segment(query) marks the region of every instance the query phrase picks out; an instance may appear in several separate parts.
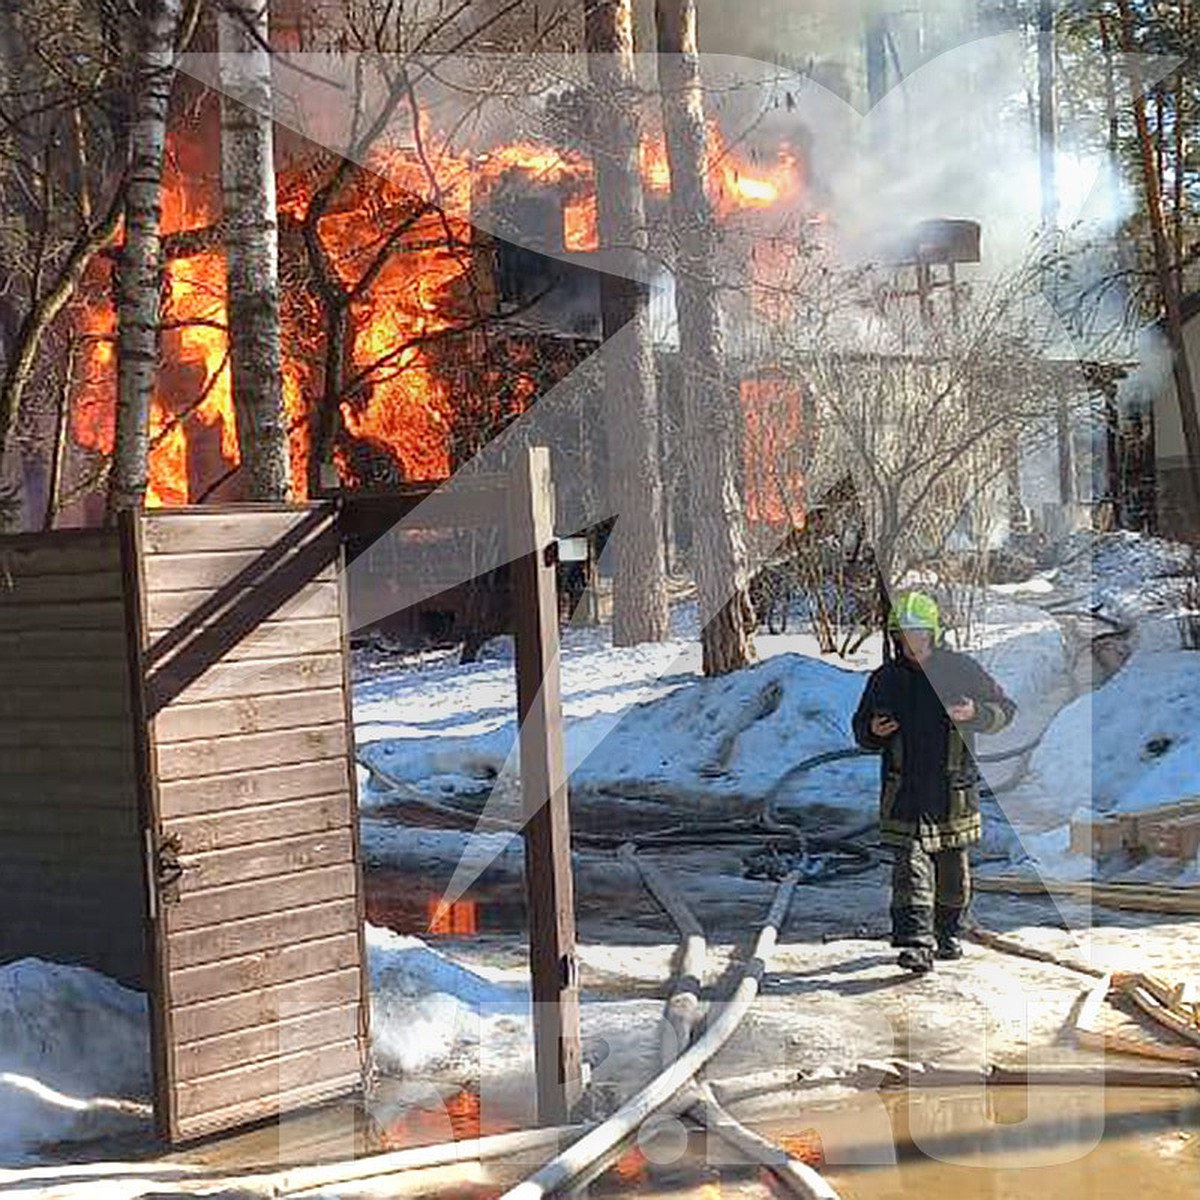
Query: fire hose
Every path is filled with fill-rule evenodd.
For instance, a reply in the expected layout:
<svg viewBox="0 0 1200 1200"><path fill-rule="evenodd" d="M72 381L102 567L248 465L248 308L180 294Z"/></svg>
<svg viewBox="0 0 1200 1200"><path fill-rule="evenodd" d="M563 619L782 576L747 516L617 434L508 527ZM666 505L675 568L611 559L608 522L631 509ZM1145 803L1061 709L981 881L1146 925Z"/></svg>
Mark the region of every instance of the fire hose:
<svg viewBox="0 0 1200 1200"><path fill-rule="evenodd" d="M658 868L637 854L632 844L621 847L620 858L637 869L645 885L676 926L680 936L680 956L673 990L664 1009L661 1048L662 1065L666 1068L691 1041L700 1018L699 989L707 958L707 943L701 925L689 907ZM726 1111L709 1083L701 1082L696 1090L697 1102L690 1111L706 1127L759 1164L768 1168L792 1194L807 1200L837 1200L836 1194L814 1169L786 1154L781 1148L744 1126Z"/></svg>
<svg viewBox="0 0 1200 1200"><path fill-rule="evenodd" d="M682 1109L694 1107L695 1097L691 1090L697 1073L728 1043L746 1015L758 993L759 986L799 879L793 875L781 882L765 922L758 935L751 956L731 997L701 1035L672 1063L611 1116L524 1181L504 1194L501 1200L541 1200L556 1193L612 1157L649 1117L669 1106L683 1092ZM834 1200L831 1192L819 1193L829 1200Z"/></svg>

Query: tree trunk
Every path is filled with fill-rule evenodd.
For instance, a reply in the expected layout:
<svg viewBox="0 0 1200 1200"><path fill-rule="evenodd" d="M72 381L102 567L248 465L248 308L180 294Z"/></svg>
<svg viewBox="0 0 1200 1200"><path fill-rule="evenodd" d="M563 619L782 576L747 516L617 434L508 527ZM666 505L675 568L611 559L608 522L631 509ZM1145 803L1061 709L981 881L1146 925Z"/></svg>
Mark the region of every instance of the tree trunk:
<svg viewBox="0 0 1200 1200"><path fill-rule="evenodd" d="M288 431L283 399L278 283L278 240L273 153L268 11L266 0L225 0L227 6L218 15L221 88L221 161L227 271L230 363L245 497L250 500L286 501L290 493L290 461Z"/></svg>
<svg viewBox="0 0 1200 1200"><path fill-rule="evenodd" d="M1041 227L1044 254L1053 254L1057 252L1056 238L1059 214L1059 201L1056 169L1058 135L1054 11L1054 0L1038 0L1038 111L1041 212ZM1055 413L1060 502L1066 510L1075 500L1072 434L1068 405L1065 395L1058 400ZM1048 264L1050 272L1049 286L1054 290L1054 264Z"/></svg>
<svg viewBox="0 0 1200 1200"><path fill-rule="evenodd" d="M119 263L118 329L118 387L115 442L110 472L108 502L110 519L117 511L143 506L147 484L150 412L159 356L161 179L169 104L176 67L175 51L181 20L181 0L144 0L139 7L140 44L133 82L133 111L130 138L130 167L125 216L125 240Z"/></svg>
<svg viewBox="0 0 1200 1200"><path fill-rule="evenodd" d="M675 277L686 450L690 479L693 557L701 612L704 672L711 676L744 667L752 656L753 616L746 589L744 513L738 486L738 441L734 401L724 372L724 340L716 277L717 234L714 211L706 188L707 135L699 69L695 0L656 0L659 80L671 183L671 212L675 246Z"/></svg>
<svg viewBox="0 0 1200 1200"><path fill-rule="evenodd" d="M325 344L322 394L310 420L310 436L308 458L308 495L315 498L335 482L328 476L335 462L334 454L341 428L340 408L347 363L353 344L353 331L351 327L351 311L347 302L322 292L322 301L325 307Z"/></svg>
<svg viewBox="0 0 1200 1200"><path fill-rule="evenodd" d="M1140 72L1135 55L1131 7L1128 0L1119 0L1123 47L1128 57L1133 110L1141 155L1147 213L1152 236L1156 267L1166 320L1168 338L1172 351L1172 366L1188 462L1193 508L1192 522L1200 521L1200 422L1197 417L1194 385L1184 336L1176 269L1171 257L1165 226L1161 192L1147 118L1145 99Z"/></svg>
<svg viewBox="0 0 1200 1200"><path fill-rule="evenodd" d="M614 537L613 641L616 646L666 640L669 630L665 561L662 534L662 494L657 397L647 289L647 236L640 166L640 129L637 80L633 59L632 0L585 0L585 37L591 83L599 246L616 260L617 272L601 275L601 310L604 341L620 336L622 352L607 355L605 381L610 511L617 516Z"/></svg>

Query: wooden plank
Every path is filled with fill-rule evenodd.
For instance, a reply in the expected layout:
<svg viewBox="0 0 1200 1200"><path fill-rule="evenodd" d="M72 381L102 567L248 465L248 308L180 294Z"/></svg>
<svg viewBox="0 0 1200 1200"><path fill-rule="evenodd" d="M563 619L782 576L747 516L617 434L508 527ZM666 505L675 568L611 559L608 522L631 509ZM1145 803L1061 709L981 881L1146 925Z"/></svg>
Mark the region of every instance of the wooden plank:
<svg viewBox="0 0 1200 1200"><path fill-rule="evenodd" d="M147 513L143 517L143 543L148 554L156 555L234 550L258 550L274 543L306 521L311 522L317 511L308 507L276 511L198 512Z"/></svg>
<svg viewBox="0 0 1200 1200"><path fill-rule="evenodd" d="M0 625L4 620L3 614L9 606L81 604L89 605L96 601L121 600L125 581L120 571L94 571L89 573L33 576L12 579L11 586L0 586Z"/></svg>
<svg viewBox="0 0 1200 1200"><path fill-rule="evenodd" d="M290 908L354 895L356 888L355 874L350 863L339 863L333 866L305 871L273 880L269 888L258 881L213 889L202 893L184 894L179 903L168 906L163 914L167 930L172 936L184 930L217 926L227 921L285 911Z"/></svg>
<svg viewBox="0 0 1200 1200"><path fill-rule="evenodd" d="M46 775L62 779L70 779L77 775L80 766L64 760L64 752L60 749L9 746L0 749L0 773ZM129 748L114 748L89 749L86 770L90 776L102 779L128 779L132 787L134 776L133 754Z"/></svg>
<svg viewBox="0 0 1200 1200"><path fill-rule="evenodd" d="M6 858L3 868L5 887L11 890L5 898L5 918L23 909L39 915L43 921L48 913L77 906L99 912L111 907L122 907L129 903L142 904L142 890L130 876L131 861L82 862L57 859L44 862Z"/></svg>
<svg viewBox="0 0 1200 1200"><path fill-rule="evenodd" d="M187 1120L221 1109L277 1096L324 1079L338 1079L360 1072L360 1061L357 1042L351 1040L239 1068L198 1081L178 1082L177 1089L181 1129Z"/></svg>
<svg viewBox="0 0 1200 1200"><path fill-rule="evenodd" d="M343 717L342 691L336 687L318 690L280 695L239 698L189 705L173 702L155 718L156 741L160 747L184 741L299 728L336 722Z"/></svg>
<svg viewBox="0 0 1200 1200"><path fill-rule="evenodd" d="M242 955L277 949L300 941L357 931L357 906L354 897L344 897L332 901L290 909L284 912L223 923L217 927L174 934L171 944L172 967L177 970L230 959Z"/></svg>
<svg viewBox="0 0 1200 1200"><path fill-rule="evenodd" d="M251 992L235 994L212 1001L180 1008L175 1012L175 1033L178 1045L182 1046L238 1031L273 1026L283 1019L342 1005L356 1000L359 994L360 972L356 967Z"/></svg>
<svg viewBox="0 0 1200 1200"><path fill-rule="evenodd" d="M408 493L399 491L388 494L348 494L343 498L340 520L344 537L378 543L396 525L406 534L415 530L438 530L491 528L504 524L508 477L498 474L480 475L470 478L460 475L432 490L414 489Z"/></svg>
<svg viewBox="0 0 1200 1200"><path fill-rule="evenodd" d="M146 954L145 971L148 999L155 1135L169 1139L178 1129L178 1115L172 1073L172 1008L167 990L168 943L155 852L159 830L158 792L153 767L153 730L146 704L145 617L147 598L141 514L128 508L118 515L122 570L127 582L124 596L128 659L127 668L135 734L134 762L137 808L144 839L136 873L144 896L142 927Z"/></svg>
<svg viewBox="0 0 1200 1200"><path fill-rule="evenodd" d="M0 591L9 579L18 580L38 576L76 575L120 570L120 554L116 533L82 532L76 536L49 542L33 534L0 540Z"/></svg>
<svg viewBox="0 0 1200 1200"><path fill-rule="evenodd" d="M106 600L75 603L26 605L18 604L4 604L0 599L0 630L6 632L64 632L108 631L122 628L123 605L120 601Z"/></svg>
<svg viewBox="0 0 1200 1200"><path fill-rule="evenodd" d="M47 946L58 944L86 945L93 938L99 951L104 938L114 937L123 941L141 942L142 896L136 888L120 892L110 889L102 895L83 893L75 897L65 896L58 891L35 893L22 904L6 905L2 928L6 936L24 929L33 935L34 944L39 939Z"/></svg>
<svg viewBox="0 0 1200 1200"><path fill-rule="evenodd" d="M60 716L57 721L45 714L31 714L27 712L12 715L0 722L0 754L5 748L24 746L64 750L102 748L132 749L133 733L129 719L111 718L91 718L67 719Z"/></svg>
<svg viewBox="0 0 1200 1200"><path fill-rule="evenodd" d="M264 583L272 573L264 566L273 548L265 547L261 550L239 551L216 551L198 554L156 555L146 559L147 588L150 594L206 589L216 590L236 583L244 575L262 570ZM307 552L313 557L313 569L303 582L336 580L334 563L325 559L322 549L304 546L284 559L284 564Z"/></svg>
<svg viewBox="0 0 1200 1200"><path fill-rule="evenodd" d="M164 832L179 836L185 854L233 848L263 841L348 827L352 818L352 806L347 796L341 795L259 806L217 814L164 820Z"/></svg>
<svg viewBox="0 0 1200 1200"><path fill-rule="evenodd" d="M559 669L558 614L555 569L544 552L554 541L549 452L544 448L530 448L518 457L509 491L509 527L513 577L518 705L533 1008L538 1120L543 1124L566 1123L582 1090L582 1058L569 816Z"/></svg>
<svg viewBox="0 0 1200 1200"><path fill-rule="evenodd" d="M8 632L5 624L0 619L0 662L19 662L25 660L42 660L47 661L89 659L125 659L125 632L119 628L81 632L77 630Z"/></svg>
<svg viewBox="0 0 1200 1200"><path fill-rule="evenodd" d="M73 846L76 852L87 853L88 839L93 837L132 838L136 844L140 837L140 825L133 805L110 808L53 807L44 805L40 797L37 804L0 804L0 845L0 860L7 856L7 838L40 834L61 844Z"/></svg>
<svg viewBox="0 0 1200 1200"><path fill-rule="evenodd" d="M157 753L158 777L163 783L229 772L252 770L264 767L307 763L344 755L346 751L346 733L343 724L331 724L308 729L288 730L225 737L207 741L186 741L158 747Z"/></svg>
<svg viewBox="0 0 1200 1200"><path fill-rule="evenodd" d="M227 662L254 659L287 658L303 655L340 652L338 625L335 617L316 620L293 620L260 625L239 638L230 637L221 651L219 662ZM152 646L149 652L156 668L167 666L177 656L195 652L186 643L172 653L159 657Z"/></svg>
<svg viewBox="0 0 1200 1200"><path fill-rule="evenodd" d="M57 863L53 869L38 870L25 863L10 862L4 865L5 878L14 889L20 886L20 897L15 894L5 902L4 926L18 919L23 913L43 923L43 934L53 932L47 919L53 914L68 914L70 919L54 923L54 928L86 924L90 927L108 927L112 922L112 914L140 910L143 898L140 888L126 878L128 868L110 867L104 876L93 873L74 875Z"/></svg>
<svg viewBox="0 0 1200 1200"><path fill-rule="evenodd" d="M191 815L229 811L259 804L296 799L310 799L333 794L345 787L345 761L335 758L326 761L265 769L248 775L222 775L165 783L160 786L161 811L164 820Z"/></svg>
<svg viewBox="0 0 1200 1200"><path fill-rule="evenodd" d="M352 1074L332 1076L322 1081L287 1090L276 1089L259 1097L236 1103L224 1108L201 1112L192 1117L181 1117L179 1124L179 1138L184 1141L196 1140L236 1125L248 1124L324 1103L362 1090L362 1067L359 1063Z"/></svg>
<svg viewBox="0 0 1200 1200"><path fill-rule="evenodd" d="M195 680L187 680L179 663L151 672L147 684L151 715L156 715L169 703L195 703L210 700L279 694L335 686L341 674L340 654L326 654L306 657L255 660L229 663L219 662L209 667Z"/></svg>
<svg viewBox="0 0 1200 1200"><path fill-rule="evenodd" d="M343 829L255 844L232 849L194 854L186 851L179 856L185 870L181 882L181 894L185 896L203 890L352 861L351 839L348 830Z"/></svg>
<svg viewBox="0 0 1200 1200"><path fill-rule="evenodd" d="M343 720L348 742L344 765L346 772L346 795L351 823L353 863L356 883L356 925L361 982L358 1010L358 1038L361 1062L365 1070L371 1059L370 1019L372 1002L366 940L366 896L363 873L363 857L361 839L361 823L358 817L358 802L359 792L351 668L349 589L346 573L348 548L343 543L340 556L342 571L339 590L339 623L341 632Z"/></svg>
<svg viewBox="0 0 1200 1200"><path fill-rule="evenodd" d="M37 688L32 680L14 680L12 688L7 687L0 688L0 722L17 716L64 721L95 718L131 721L131 706L127 688L99 690L59 687L53 690Z"/></svg>
<svg viewBox="0 0 1200 1200"><path fill-rule="evenodd" d="M176 1048L176 1075L179 1080L191 1082L222 1072L232 1064L248 1064L345 1042L354 1038L357 1030L357 1004L348 1004L303 1015L271 1025L242 1031Z"/></svg>
<svg viewBox="0 0 1200 1200"><path fill-rule="evenodd" d="M46 531L5 533L0 535L0 551L14 549L34 543L50 547L99 541L113 538L116 534L110 529L90 527L88 528L60 528Z"/></svg>
<svg viewBox="0 0 1200 1200"><path fill-rule="evenodd" d="M170 970L170 992L173 1005L179 1008L229 995L253 991L358 966L357 933L352 931L193 967Z"/></svg>
<svg viewBox="0 0 1200 1200"><path fill-rule="evenodd" d="M140 845L136 837L123 836L118 830L107 834L95 833L87 837L76 837L65 831L55 835L43 829L6 832L2 861L6 864L6 870L14 870L25 863L36 869L58 874L60 885L70 886L74 875L86 860L87 871L117 873L137 866Z"/></svg>
<svg viewBox="0 0 1200 1200"><path fill-rule="evenodd" d="M63 814L73 810L106 809L125 809L137 811L132 777L97 779L78 773L58 775L22 774L0 770L0 811L13 807L25 807L31 794L36 795L38 807L58 809L58 819L68 819ZM64 771L70 771L70 764L65 764Z"/></svg>
<svg viewBox="0 0 1200 1200"><path fill-rule="evenodd" d="M281 599L280 604L267 615L261 624L335 616L337 612L338 585L334 582L319 582L306 585L290 597ZM213 596L210 589L151 594L148 601L148 627L155 640L190 618Z"/></svg>
<svg viewBox="0 0 1200 1200"><path fill-rule="evenodd" d="M97 690L110 694L125 694L128 689L128 676L125 662L120 658L102 659L89 659L82 657L76 660L26 660L10 669L19 672L30 685L36 684L37 690L45 692L76 691L86 689Z"/></svg>

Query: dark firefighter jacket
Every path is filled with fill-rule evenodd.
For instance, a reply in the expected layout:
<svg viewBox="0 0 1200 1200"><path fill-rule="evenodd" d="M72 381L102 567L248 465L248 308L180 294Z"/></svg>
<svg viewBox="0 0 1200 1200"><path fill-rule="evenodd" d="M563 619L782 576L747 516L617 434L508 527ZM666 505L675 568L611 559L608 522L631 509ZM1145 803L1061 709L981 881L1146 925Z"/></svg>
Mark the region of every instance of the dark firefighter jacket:
<svg viewBox="0 0 1200 1200"><path fill-rule="evenodd" d="M968 846L980 839L979 772L973 757L975 733L995 733L1010 723L1017 708L987 672L971 658L939 646L922 669L902 656L872 672L853 721L854 737L865 750L882 751L880 828L883 842L901 845L916 840L929 852ZM955 701L970 697L978 710L973 721L955 727L945 709ZM901 728L888 739L877 739L870 731L871 718L878 714L891 715Z"/></svg>

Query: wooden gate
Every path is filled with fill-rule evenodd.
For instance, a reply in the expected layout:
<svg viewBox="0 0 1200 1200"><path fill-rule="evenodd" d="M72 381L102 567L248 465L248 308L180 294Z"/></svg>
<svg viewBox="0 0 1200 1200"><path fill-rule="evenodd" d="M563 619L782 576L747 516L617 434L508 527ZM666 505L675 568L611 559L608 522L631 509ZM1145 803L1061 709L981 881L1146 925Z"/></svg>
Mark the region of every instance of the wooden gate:
<svg viewBox="0 0 1200 1200"><path fill-rule="evenodd" d="M156 1106L161 1134L175 1143L347 1093L361 1086L367 1068L368 1004L343 599L339 580L340 538L330 506L239 508L235 510L181 510L129 517L123 528L134 672L149 914Z"/></svg>

